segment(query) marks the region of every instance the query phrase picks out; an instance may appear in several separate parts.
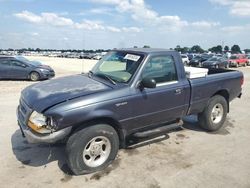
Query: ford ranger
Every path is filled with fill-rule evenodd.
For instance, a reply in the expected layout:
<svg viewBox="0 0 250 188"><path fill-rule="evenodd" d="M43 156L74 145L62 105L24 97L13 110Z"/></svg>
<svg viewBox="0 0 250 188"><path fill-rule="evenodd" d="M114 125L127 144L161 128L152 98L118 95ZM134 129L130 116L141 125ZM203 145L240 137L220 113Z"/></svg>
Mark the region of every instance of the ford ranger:
<svg viewBox="0 0 250 188"><path fill-rule="evenodd" d="M243 74L239 71L223 69L210 69L207 75L196 78L187 78L185 70L179 53L174 51L159 49L122 49L111 51L98 62L89 73L59 78L34 84L24 89L21 94L20 101L17 111L18 123L23 134L27 139L29 143L54 143L64 140L66 144L66 152L69 166L76 175L91 173L106 168L115 158L119 149L133 144L133 140L147 139L153 135L157 135L181 124L183 117L197 113L200 126L208 131L215 131L221 128L229 111L229 103L235 98L241 96L243 80Z"/></svg>

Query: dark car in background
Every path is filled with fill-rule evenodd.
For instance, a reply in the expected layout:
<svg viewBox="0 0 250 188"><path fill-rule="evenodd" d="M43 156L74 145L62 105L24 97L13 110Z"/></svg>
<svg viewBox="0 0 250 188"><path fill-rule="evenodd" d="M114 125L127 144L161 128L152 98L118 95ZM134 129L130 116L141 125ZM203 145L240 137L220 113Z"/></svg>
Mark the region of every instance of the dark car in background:
<svg viewBox="0 0 250 188"><path fill-rule="evenodd" d="M55 76L55 72L54 71L50 66L44 65L42 63L35 61L30 61L27 59L21 56L0 56L0 79L26 79L34 81L42 80L44 79L48 79Z"/></svg>
<svg viewBox="0 0 250 188"><path fill-rule="evenodd" d="M207 68L228 68L229 66L228 60L226 58L222 57L214 57L210 58L202 63L202 67Z"/></svg>
<svg viewBox="0 0 250 188"><path fill-rule="evenodd" d="M196 56L189 62L189 66L197 67L201 67L202 66L202 62L206 61L207 60L213 56L213 54L204 54Z"/></svg>

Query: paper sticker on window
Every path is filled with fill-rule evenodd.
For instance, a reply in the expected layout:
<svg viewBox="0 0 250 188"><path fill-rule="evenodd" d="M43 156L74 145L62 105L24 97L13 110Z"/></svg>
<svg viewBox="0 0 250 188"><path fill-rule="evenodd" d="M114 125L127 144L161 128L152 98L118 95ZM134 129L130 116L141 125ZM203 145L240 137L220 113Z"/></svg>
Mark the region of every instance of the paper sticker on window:
<svg viewBox="0 0 250 188"><path fill-rule="evenodd" d="M139 55L127 54L124 58L124 59L131 60L137 62L139 60L140 56Z"/></svg>

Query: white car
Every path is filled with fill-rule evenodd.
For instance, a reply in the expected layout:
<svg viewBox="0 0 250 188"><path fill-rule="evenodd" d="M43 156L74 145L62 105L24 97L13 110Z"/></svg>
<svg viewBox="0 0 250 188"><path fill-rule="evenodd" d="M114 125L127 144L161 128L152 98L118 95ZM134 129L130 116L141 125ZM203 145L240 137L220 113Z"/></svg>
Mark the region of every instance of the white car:
<svg viewBox="0 0 250 188"><path fill-rule="evenodd" d="M183 54L181 54L182 62L185 64L183 65L188 65L189 64L189 60L187 55Z"/></svg>
<svg viewBox="0 0 250 188"><path fill-rule="evenodd" d="M247 58L248 60L247 65L250 66L250 55L248 55Z"/></svg>

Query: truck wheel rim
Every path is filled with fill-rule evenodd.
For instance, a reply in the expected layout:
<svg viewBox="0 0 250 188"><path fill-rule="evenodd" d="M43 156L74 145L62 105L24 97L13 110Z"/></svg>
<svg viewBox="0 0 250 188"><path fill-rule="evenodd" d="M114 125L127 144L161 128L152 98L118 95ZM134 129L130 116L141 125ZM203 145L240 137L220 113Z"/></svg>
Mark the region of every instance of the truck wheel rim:
<svg viewBox="0 0 250 188"><path fill-rule="evenodd" d="M211 117L212 122L216 124L220 122L222 120L224 111L223 108L223 106L222 105L218 103L218 104L215 105L212 110Z"/></svg>
<svg viewBox="0 0 250 188"><path fill-rule="evenodd" d="M83 159L85 164L90 167L97 167L103 164L108 158L110 154L111 150L111 144L108 138L107 138L103 136L97 136L90 140L86 146L85 147L83 153Z"/></svg>

